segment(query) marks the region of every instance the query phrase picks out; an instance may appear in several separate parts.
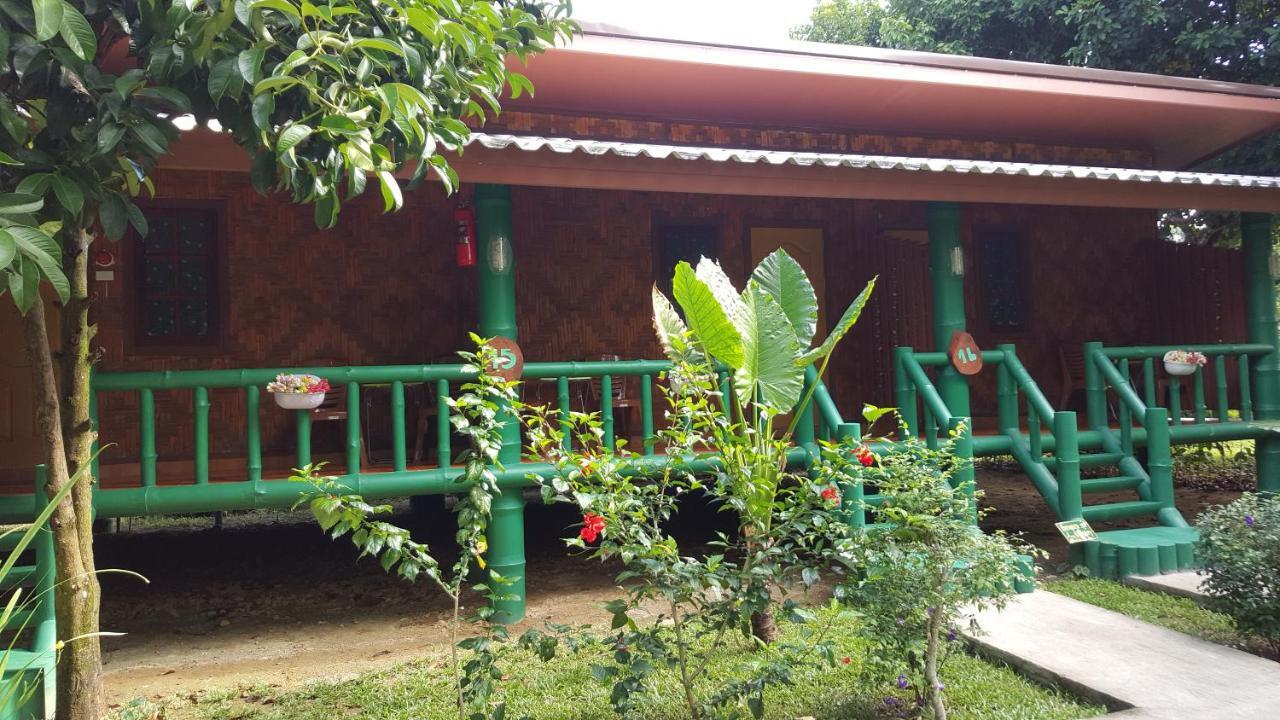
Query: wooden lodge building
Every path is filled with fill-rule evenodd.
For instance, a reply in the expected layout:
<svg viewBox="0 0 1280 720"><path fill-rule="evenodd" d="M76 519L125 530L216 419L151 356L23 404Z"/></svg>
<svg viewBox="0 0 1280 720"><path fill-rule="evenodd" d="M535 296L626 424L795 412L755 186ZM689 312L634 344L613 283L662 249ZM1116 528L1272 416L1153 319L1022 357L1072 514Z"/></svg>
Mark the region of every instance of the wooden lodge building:
<svg viewBox="0 0 1280 720"><path fill-rule="evenodd" d="M862 404L896 405L895 347L937 351L954 330L967 329L984 350L1010 343L1057 410L1086 406L1082 345L1155 346L1264 342L1245 289L1270 278L1265 255L1165 242L1156 224L1161 209L1186 208L1250 212L1253 247L1265 236L1266 213L1280 212L1280 178L1195 173L1189 169L1245 140L1280 129L1280 88L952 56L803 43L748 47L634 36L605 27L589 27L572 45L534 57L526 71L537 89L482 125L455 164L464 186L452 197L432 183L408 193L403 211L384 215L378 197L348 203L334 230L316 230L310 208L251 189L246 156L225 135L202 127L188 130L155 177L159 197L146 206L150 235L96 244L91 280L101 356L97 413L107 450L101 465L102 491L193 483L245 480L248 398L216 384L202 391L206 408L156 373L156 390L114 391L112 374L318 367L415 366L450 362L480 321L484 272L514 275L514 330L528 362L660 358L650 321L649 287L668 280L675 262L713 256L740 282L758 259L781 245L797 257L816 281L824 309L843 308L872 275L881 278L869 309L837 354L825 380L837 407L853 418ZM435 385L369 383L360 398L359 464L369 472L392 463L402 472L436 463ZM29 488L35 458L27 362L11 349L0 365L0 472L10 488ZM296 462L299 440L294 417L265 403L254 419L264 477L278 477ZM479 269L455 266L456 211L465 202L479 211ZM315 416L308 425L314 457L352 458L351 431ZM983 432L998 415L995 371L969 381L969 411ZM612 385L618 434L640 434L631 402L640 384L627 377ZM105 515L215 508L156 501L120 505ZM571 383L571 403L599 404L599 380ZM13 308L0 307L0 336L20 348ZM556 398L557 383L530 382L528 391ZM1209 378L1204 405L1215 407L1219 385ZM1232 365L1226 383L1236 393L1239 369ZM208 448L192 440L204 422Z"/></svg>

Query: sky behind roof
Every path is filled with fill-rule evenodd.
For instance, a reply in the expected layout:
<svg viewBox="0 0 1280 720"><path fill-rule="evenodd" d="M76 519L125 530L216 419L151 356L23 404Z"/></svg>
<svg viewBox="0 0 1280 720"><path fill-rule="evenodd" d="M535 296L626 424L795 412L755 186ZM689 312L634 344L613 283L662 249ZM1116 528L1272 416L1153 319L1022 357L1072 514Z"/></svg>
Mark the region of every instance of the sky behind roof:
<svg viewBox="0 0 1280 720"><path fill-rule="evenodd" d="M645 33L659 34L672 31L676 25L682 37L721 41L786 40L790 29L807 21L810 13L817 0L574 0L574 14L577 20L608 23Z"/></svg>

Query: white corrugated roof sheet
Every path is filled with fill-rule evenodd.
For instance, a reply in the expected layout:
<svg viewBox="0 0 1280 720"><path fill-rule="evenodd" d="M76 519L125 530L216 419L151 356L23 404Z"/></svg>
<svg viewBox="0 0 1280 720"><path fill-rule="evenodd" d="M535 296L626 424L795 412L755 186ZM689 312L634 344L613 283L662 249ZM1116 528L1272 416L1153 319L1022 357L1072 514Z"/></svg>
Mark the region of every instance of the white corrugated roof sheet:
<svg viewBox="0 0 1280 720"><path fill-rule="evenodd" d="M513 147L526 152L582 153L590 155L614 155L618 156L753 164L840 167L897 171L998 175L1191 185L1208 185L1255 188L1280 188L1280 177L1175 171L1168 171L997 161L747 149L591 140L474 132L466 144L499 150Z"/></svg>

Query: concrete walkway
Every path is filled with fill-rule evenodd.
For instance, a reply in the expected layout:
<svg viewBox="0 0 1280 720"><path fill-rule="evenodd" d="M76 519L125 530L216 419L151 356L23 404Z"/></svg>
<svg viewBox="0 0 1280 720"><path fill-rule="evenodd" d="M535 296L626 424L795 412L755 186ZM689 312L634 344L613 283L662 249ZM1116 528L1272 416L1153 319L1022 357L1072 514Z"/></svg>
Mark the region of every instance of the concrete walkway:
<svg viewBox="0 0 1280 720"><path fill-rule="evenodd" d="M1138 588L1192 599L1202 603L1206 595L1200 590L1199 586L1203 576L1194 570L1181 572L1147 577L1137 576L1130 576L1123 579L1124 583Z"/></svg>
<svg viewBox="0 0 1280 720"><path fill-rule="evenodd" d="M1272 720L1280 717L1280 664L1141 621L1040 589L1033 593L1021 595L1001 612L989 611L978 617L984 632L971 638L979 652L1012 665L1026 674L1122 712L1113 717L1126 720Z"/></svg>

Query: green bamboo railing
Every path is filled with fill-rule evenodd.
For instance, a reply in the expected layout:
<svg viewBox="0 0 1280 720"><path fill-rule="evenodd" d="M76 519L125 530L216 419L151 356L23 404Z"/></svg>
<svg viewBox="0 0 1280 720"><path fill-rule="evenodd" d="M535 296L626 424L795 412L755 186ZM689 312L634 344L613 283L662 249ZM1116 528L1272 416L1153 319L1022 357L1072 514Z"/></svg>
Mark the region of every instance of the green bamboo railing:
<svg viewBox="0 0 1280 720"><path fill-rule="evenodd" d="M1252 358L1260 358L1272 352L1273 348L1264 344L1213 344L1209 345L1104 347L1101 343L1087 343L1085 353L1098 352L1115 364L1123 377L1131 379L1131 363L1140 363L1142 398L1146 406L1167 408L1171 423L1176 427L1187 424L1182 405L1184 382L1190 382L1188 410L1192 424L1202 425L1208 422L1233 422L1229 380L1231 363L1235 363L1238 392L1237 401L1240 422L1252 422L1256 416L1253 397ZM1178 376L1168 376L1168 399L1158 397L1157 375L1160 370L1158 364L1166 352L1176 349L1197 351L1208 357L1209 365L1196 370L1188 381ZM1090 424L1095 426L1102 422L1105 404L1099 400L1099 386L1089 387L1086 382L1086 393L1091 400ZM1206 368L1212 371L1213 405L1208 404Z"/></svg>
<svg viewBox="0 0 1280 720"><path fill-rule="evenodd" d="M940 436L943 432L956 438L954 455L967 461L962 469L956 472L953 480L972 496L975 490L973 462L975 450L971 418L957 416L950 410L925 368L940 368L951 362L945 353L916 353L911 347L900 347L895 350L896 401L902 425L903 439L910 436L921 437L928 448L935 450L941 446ZM983 351L984 362L994 362L1002 356L999 352ZM872 506L879 505L879 496L870 495L865 502ZM973 522L977 522L977 501L971 503Z"/></svg>
<svg viewBox="0 0 1280 720"><path fill-rule="evenodd" d="M105 517L290 507L300 494L299 486L263 477L262 388L282 372L313 373L346 390L346 424L342 450L346 471L336 476L343 486L370 499L457 491L448 403L454 388L469 378L465 365L408 365L398 366L322 367L94 373L90 415L96 426L101 395L131 394L138 398L139 485L95 490L95 511ZM641 468L659 469L666 460L657 456L654 404L655 379L671 367L666 360L607 361L526 363L522 378L527 382L553 382L556 405L567 428L569 411L574 411L570 389L573 382L598 382L599 411L607 442L615 441L614 383L625 377L638 380L640 397ZM157 450L156 393L164 392L168 403L175 391L188 393L193 414L190 482L157 484L161 457ZM210 482L210 434L217 431L210 423L211 394L235 389L244 393L244 480ZM407 385L420 383L434 389L438 419L435 439L436 467L409 467L405 417ZM389 468L365 468L361 462L362 392L373 386L388 388L391 419L391 459ZM844 422L826 388L809 369L805 383L814 390L811 406L804 411L811 419L797 429L798 446L790 454L791 465L809 467L818 455L813 426L820 423L830 435L858 433L858 425ZM299 466L312 462L312 414L307 410L294 412L295 462ZM33 516L34 495L0 496L0 521L16 521ZM499 483L505 486L528 486L530 474L546 475L552 468L541 463L522 463L499 472ZM726 399L732 390L730 377L722 371L720 383Z"/></svg>

